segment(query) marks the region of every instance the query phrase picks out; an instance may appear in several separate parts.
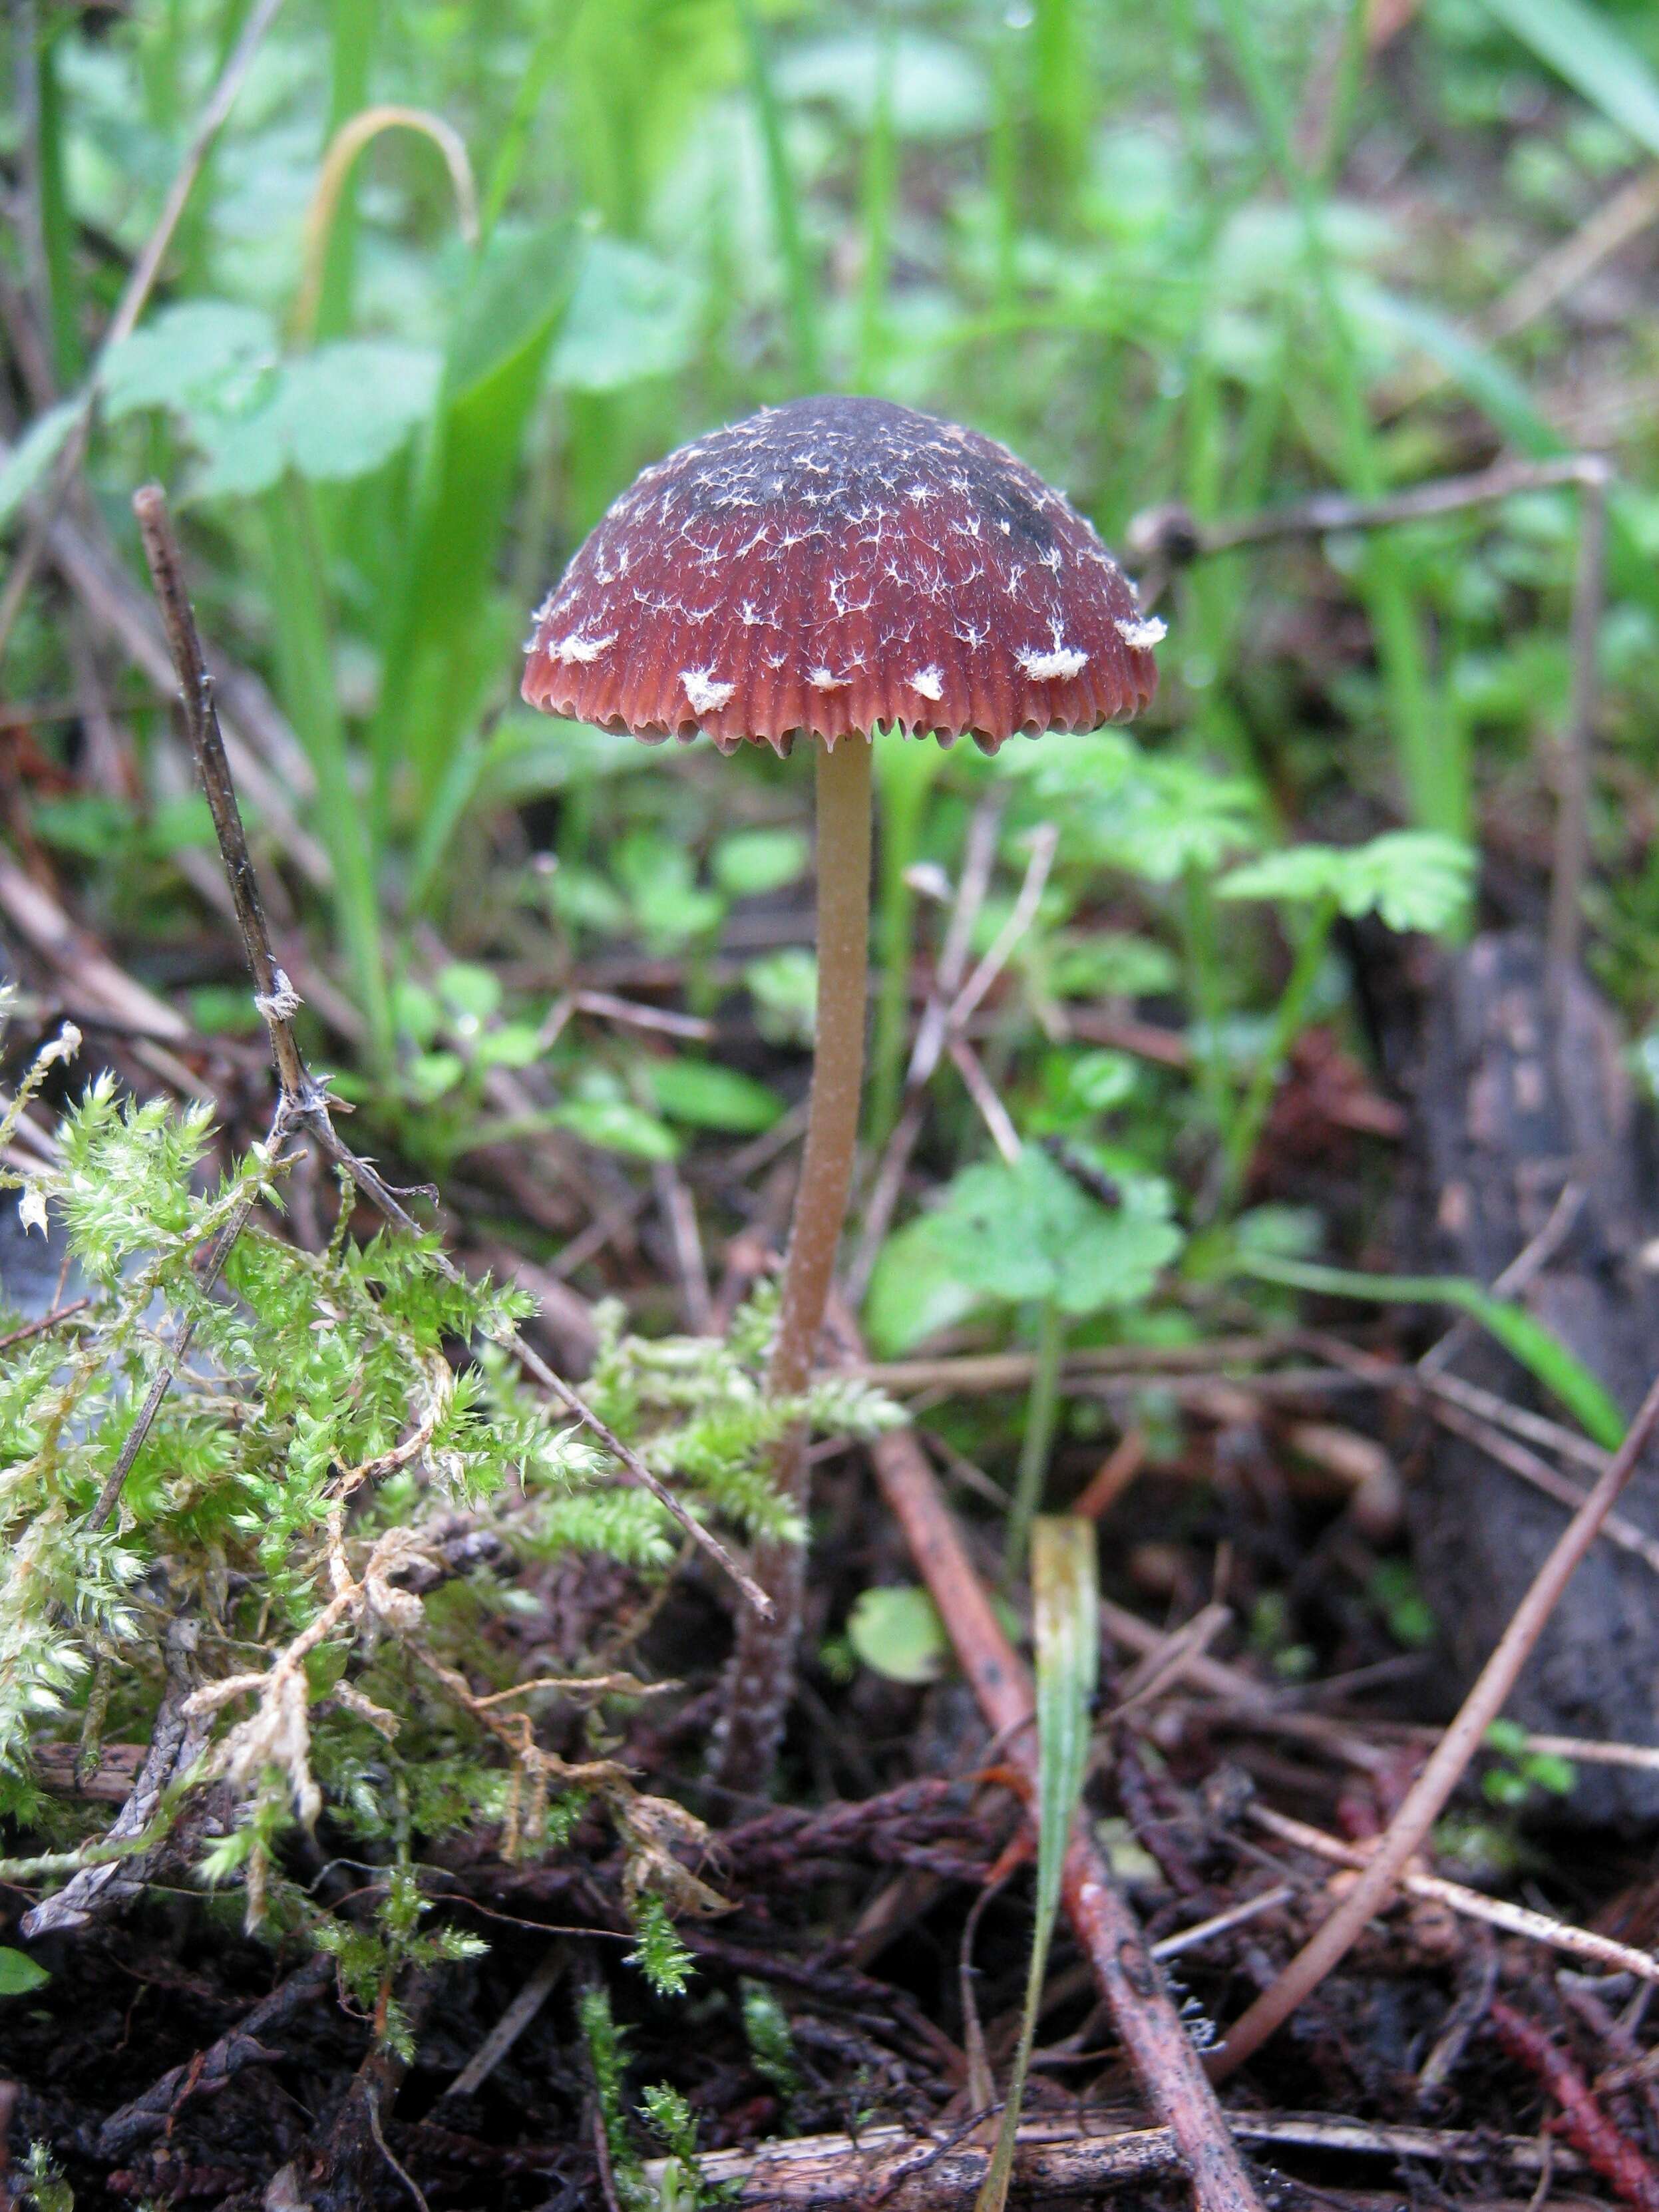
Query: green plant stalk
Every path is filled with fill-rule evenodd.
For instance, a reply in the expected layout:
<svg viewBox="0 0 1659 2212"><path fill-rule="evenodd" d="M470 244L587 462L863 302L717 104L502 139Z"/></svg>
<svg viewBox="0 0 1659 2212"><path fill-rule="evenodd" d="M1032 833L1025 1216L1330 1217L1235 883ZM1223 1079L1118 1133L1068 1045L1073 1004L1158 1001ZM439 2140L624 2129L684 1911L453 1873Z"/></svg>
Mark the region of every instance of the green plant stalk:
<svg viewBox="0 0 1659 2212"><path fill-rule="evenodd" d="M1340 300L1324 230L1318 190L1295 153L1285 88L1259 46L1255 20L1244 0L1220 0L1220 11L1238 69L1275 168L1297 210L1303 231L1304 251L1323 326L1330 388L1336 404L1347 489L1364 498L1381 495L1384 478L1351 328ZM1467 762L1443 743L1433 708L1414 601L1398 550L1389 538L1378 535L1367 550L1360 589L1376 638L1396 755L1414 820L1421 826L1467 840L1472 808Z"/></svg>
<svg viewBox="0 0 1659 2212"><path fill-rule="evenodd" d="M1223 1012L1222 980L1216 946L1214 902L1202 870L1193 865L1185 872L1182 890L1182 938L1190 1000L1198 1018L1200 1037L1198 1061L1199 1091L1212 1122L1224 1146L1234 1112L1233 1087L1226 1065L1221 1032Z"/></svg>
<svg viewBox="0 0 1659 2212"><path fill-rule="evenodd" d="M799 197L788 157L782 112L772 76L765 35L752 0L738 0L739 15L748 51L750 91L760 129L778 249L783 264L798 387L806 393L816 390L820 381L822 355L815 283L803 234Z"/></svg>
<svg viewBox="0 0 1659 2212"><path fill-rule="evenodd" d="M79 382L85 368L74 258L74 222L69 208L64 156L64 111L58 65L58 45L66 15L42 29L36 53L38 114L39 214L47 287L53 362L59 387L67 390Z"/></svg>
<svg viewBox="0 0 1659 2212"><path fill-rule="evenodd" d="M1296 952L1290 975L1277 1008L1270 1036L1227 1134L1224 1148L1225 1170L1222 1200L1224 1212L1236 1203L1271 1107L1289 1052L1299 1035L1338 912L1336 899L1328 896L1317 904Z"/></svg>
<svg viewBox="0 0 1659 2212"><path fill-rule="evenodd" d="M1038 1849L1033 1932L1021 2025L992 2160L975 2201L975 2212L1003 2212L1009 2191L1023 2097L1039 2014L1051 1941L1060 1900L1063 1867L1084 1787L1091 1735L1091 1710L1097 1680L1099 1632L1095 1531L1092 1522L1075 1517L1041 1516L1033 1528L1033 1603L1038 1754L1037 1790Z"/></svg>
<svg viewBox="0 0 1659 2212"><path fill-rule="evenodd" d="M994 309L999 319L1014 316L1018 299L1018 255L1020 230L1019 186L1019 139L1013 43L1018 33L1005 22L994 41L993 52L993 109L988 150L988 181L994 212Z"/></svg>
<svg viewBox="0 0 1659 2212"><path fill-rule="evenodd" d="M893 214L897 186L897 145L893 117L892 84L896 52L894 21L890 9L884 11L881 23L876 105L866 149L861 183L862 249L857 343L853 388L862 394L878 388L886 338L885 310L891 254Z"/></svg>
<svg viewBox="0 0 1659 2212"><path fill-rule="evenodd" d="M503 131L480 208L480 240L487 243L511 195L528 149L536 117L553 80L567 40L568 22L562 10L539 32L516 89L510 115Z"/></svg>
<svg viewBox="0 0 1659 2212"><path fill-rule="evenodd" d="M1056 1298L1045 1299L1039 1312L1035 1367L1027 1401L1021 1452L1005 1540L1004 1569L1006 1580L1012 1582L1023 1566L1033 1523L1042 1503L1051 1455L1060 1404L1060 1378L1066 1340L1066 1321Z"/></svg>
<svg viewBox="0 0 1659 2212"><path fill-rule="evenodd" d="M877 938L881 966L875 1016L869 1121L870 1140L878 1148L891 1133L899 1109L908 1040L915 895L907 877L917 857L928 795L942 769L945 755L933 739L905 740L894 735L879 743L877 767L881 806L881 834Z"/></svg>
<svg viewBox="0 0 1659 2212"><path fill-rule="evenodd" d="M374 861L365 823L365 811L351 776L345 728L334 690L331 630L316 530L306 485L290 475L262 500L270 553L270 594L279 686L284 705L311 761L318 780L317 827L333 863L335 925L354 990L367 1025L369 1063L379 1071L391 1064L392 1031Z"/></svg>
<svg viewBox="0 0 1659 2212"><path fill-rule="evenodd" d="M331 83L325 149L344 123L368 105L371 70L381 27L381 0L331 0ZM350 326L356 268L358 222L357 171L356 163L342 185L330 228L313 333L319 342L339 336Z"/></svg>
<svg viewBox="0 0 1659 2212"><path fill-rule="evenodd" d="M1048 183L1051 211L1071 214L1070 199L1085 179L1089 132L1097 107L1090 42L1085 34L1079 0L1035 0L1030 31L1035 162L1038 173Z"/></svg>

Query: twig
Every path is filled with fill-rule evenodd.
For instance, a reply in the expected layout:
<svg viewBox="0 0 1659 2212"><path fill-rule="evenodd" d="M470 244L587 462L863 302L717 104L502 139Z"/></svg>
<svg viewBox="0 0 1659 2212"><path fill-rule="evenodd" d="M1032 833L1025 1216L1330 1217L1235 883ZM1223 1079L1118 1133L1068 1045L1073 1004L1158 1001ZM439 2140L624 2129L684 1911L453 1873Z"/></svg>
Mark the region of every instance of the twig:
<svg viewBox="0 0 1659 2212"><path fill-rule="evenodd" d="M1649 1983L1659 1983L1659 1956L1528 1908L1495 1899L1443 1878L1407 1872L1398 1885L1406 1894L1443 1905L1464 1917L1580 1958L1611 1973L1631 1973ZM1260 1805L1249 1808L1255 1824L1284 1842L1347 1869L1364 1869L1370 1854L1320 1830Z"/></svg>
<svg viewBox="0 0 1659 2212"><path fill-rule="evenodd" d="M1650 1388L1617 1454L1548 1554L1453 1722L1402 1803L1354 1887L1270 1988L1250 2006L1209 2061L1214 2079L1224 2078L1261 2046L1344 1957L1418 1850L1504 1704L1563 1592L1631 1477L1659 1420L1659 1381Z"/></svg>
<svg viewBox="0 0 1659 2212"><path fill-rule="evenodd" d="M1202 524L1179 505L1148 509L1131 521L1127 540L1133 551L1177 567L1241 547L1288 538L1388 527L1461 511L1541 489L1607 482L1607 462L1600 454L1584 453L1539 461L1510 459L1474 474L1431 481L1382 498L1363 499L1340 493L1324 493L1211 524ZM1146 586L1142 584L1142 604L1150 604Z"/></svg>
<svg viewBox="0 0 1659 2212"><path fill-rule="evenodd" d="M1507 1437L1478 1416L1466 1412L1449 1399L1434 1406L1434 1417L1441 1425L1470 1441L1495 1462L1542 1493L1571 1510L1582 1506L1586 1492L1519 1442ZM1659 1576L1659 1541L1617 1511L1607 1514L1599 1538L1642 1560L1650 1571Z"/></svg>
<svg viewBox="0 0 1659 2212"><path fill-rule="evenodd" d="M1659 2212L1659 2172L1643 2152L1615 2127L1602 2110L1577 2067L1540 2027L1501 1999L1494 1999L1488 2012L1492 2027L1506 2052L1529 2069L1561 2108L1561 2129L1589 2166L1608 2181L1617 2194L1641 2212Z"/></svg>
<svg viewBox="0 0 1659 2212"><path fill-rule="evenodd" d="M139 1873L142 1856L161 1841L161 1833L149 1834L173 1783L186 1775L207 1747L208 1730L189 1710L194 1690L192 1672L198 1632L195 1622L179 1619L169 1628L166 1646L167 1680L143 1764L126 1801L94 1848L109 1855L81 1865L65 1887L25 1914L19 1927L29 1941L85 1927L95 1913L126 1893Z"/></svg>
<svg viewBox="0 0 1659 2212"><path fill-rule="evenodd" d="M204 781L255 987L255 1000L270 1035L286 1125L302 1128L387 1219L410 1233L419 1226L398 1193L368 1160L350 1152L333 1128L329 1093L307 1070L293 1030L300 997L274 957L218 722L214 689L189 601L181 558L161 489L149 484L135 495L133 504L177 669L186 724ZM771 1609L764 1594L731 1553L514 1329L500 1338L503 1349L592 1435L609 1455L653 1497L763 1614ZM447 1255L439 1254L436 1262L446 1280L459 1284L465 1279Z"/></svg>
<svg viewBox="0 0 1659 2212"><path fill-rule="evenodd" d="M471 2096L477 2091L538 2013L562 1973L566 1962L565 1953L556 1945L550 1946L527 1980L524 1983L467 2063L442 2092L439 2100Z"/></svg>
<svg viewBox="0 0 1659 2212"><path fill-rule="evenodd" d="M91 1305L91 1295L85 1295L57 1307L0 1337L0 1352L32 1340L74 1317Z"/></svg>
<svg viewBox="0 0 1659 2212"><path fill-rule="evenodd" d="M879 2204L883 2212L967 2212L984 2177L990 2153L983 2144L951 2140L942 2130L918 2137L900 2126L884 2126L839 2136L803 2136L758 2148L704 2153L696 2162L704 2185L738 2188L738 2203L782 2212L846 2206L855 2212ZM1022 2203L1048 2199L1091 2203L1133 2202L1133 2185L1180 2172L1182 2158L1171 2130L1159 2128L1092 2134L1048 2119L1023 2124L1018 2137L1013 2194ZM1239 2138L1268 2147L1484 2168L1492 2162L1522 2173L1536 2173L1544 2161L1545 2148L1532 2136L1497 2137L1484 2130L1453 2130L1316 2116L1237 2114L1232 2123ZM659 2185L672 2161L648 2161L647 2180ZM1579 2159L1557 2154L1557 2171L1583 2171Z"/></svg>
<svg viewBox="0 0 1659 2212"><path fill-rule="evenodd" d="M217 2094L247 2064L271 2063L276 2054L263 2047L258 2038L320 1995L336 1971L332 1959L320 1954L307 1961L193 2060L168 2069L140 2095L118 2108L98 2127L96 2155L112 2161L133 2146L168 2130L183 2105L191 2097Z"/></svg>
<svg viewBox="0 0 1659 2212"><path fill-rule="evenodd" d="M1018 1161L1022 1148L1017 1129L977 1055L963 1037L953 1032L949 1041L947 1051L1002 1160L1011 1166Z"/></svg>
<svg viewBox="0 0 1659 2212"><path fill-rule="evenodd" d="M1062 1882L1066 1907L1153 2114L1170 2127L1190 2172L1199 2212L1255 2212L1259 2202L1201 2064L1133 1917L1085 1823L1079 1821L1068 1848ZM872 1455L882 1490L930 1590L988 1725L1006 1745L1004 1755L1036 1784L1037 1764L1032 1685L973 1567L957 1524L914 1435L896 1430L875 1442ZM842 1319L840 1334L852 1343L851 1323Z"/></svg>

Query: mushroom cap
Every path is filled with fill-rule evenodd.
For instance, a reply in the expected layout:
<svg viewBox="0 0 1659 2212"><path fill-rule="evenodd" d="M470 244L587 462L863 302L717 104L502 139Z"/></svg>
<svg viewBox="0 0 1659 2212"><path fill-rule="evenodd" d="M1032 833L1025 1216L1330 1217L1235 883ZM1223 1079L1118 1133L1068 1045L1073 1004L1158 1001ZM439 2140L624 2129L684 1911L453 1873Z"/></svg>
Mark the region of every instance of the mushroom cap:
<svg viewBox="0 0 1659 2212"><path fill-rule="evenodd" d="M645 471L600 520L536 616L522 696L539 708L654 741L707 733L724 753L752 740L786 754L799 733L829 744L884 726L951 742L965 733L990 753L1014 732L1086 731L1144 708L1157 686L1152 651L1164 626L1142 616L1133 588L1084 517L1004 447L969 429L872 398L826 396L768 410L689 443Z"/></svg>

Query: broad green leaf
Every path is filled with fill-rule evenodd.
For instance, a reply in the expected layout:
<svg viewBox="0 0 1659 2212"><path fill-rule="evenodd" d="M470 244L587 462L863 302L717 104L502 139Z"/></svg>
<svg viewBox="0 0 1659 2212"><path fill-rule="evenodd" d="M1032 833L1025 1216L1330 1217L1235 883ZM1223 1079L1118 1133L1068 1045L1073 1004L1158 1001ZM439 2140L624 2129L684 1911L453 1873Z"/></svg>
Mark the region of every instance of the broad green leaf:
<svg viewBox="0 0 1659 2212"><path fill-rule="evenodd" d="M776 89L786 100L823 100L836 106L855 130L872 127L880 99L884 70L888 72L887 91L893 127L900 137L940 139L966 136L983 128L989 114L989 94L985 72L978 58L963 46L920 31L904 29L887 41L878 30L853 31L793 46L775 68Z"/></svg>
<svg viewBox="0 0 1659 2212"><path fill-rule="evenodd" d="M693 1127L738 1133L757 1133L772 1126L785 1110L782 1100L772 1090L738 1072L709 1061L679 1057L647 1061L643 1066L644 1079L659 1110L671 1120Z"/></svg>
<svg viewBox="0 0 1659 2212"><path fill-rule="evenodd" d="M1217 887L1218 897L1299 902L1332 900L1343 915L1355 919L1375 912L1393 930L1438 933L1454 926L1466 912L1473 889L1474 855L1462 842L1430 830L1387 833L1358 847L1344 848L1310 843L1270 854L1234 870Z"/></svg>
<svg viewBox="0 0 1659 2212"><path fill-rule="evenodd" d="M926 1220L933 1248L960 1280L982 1297L1012 1303L1054 1301L1066 1314L1079 1316L1142 1303L1182 1248L1182 1233L1170 1218L1170 1194L1161 1180L1140 1176L1122 1179L1121 1206L1110 1210L1086 1192L1040 1147L1026 1146L1016 1164L985 1163L963 1170L948 1187L943 1205Z"/></svg>
<svg viewBox="0 0 1659 2212"><path fill-rule="evenodd" d="M44 1986L52 1978L49 1972L28 1954L12 1948L0 1948L0 1998L28 1994Z"/></svg>
<svg viewBox="0 0 1659 2212"><path fill-rule="evenodd" d="M431 349L379 341L342 340L289 361L277 373L262 406L240 418L197 418L193 428L210 450L208 468L197 487L198 495L249 495L270 489L289 467L311 482L344 482L374 472L406 443L429 412L439 380L439 358Z"/></svg>
<svg viewBox="0 0 1659 2212"><path fill-rule="evenodd" d="M866 1666L888 1679L905 1684L922 1685L938 1679L945 1668L951 1647L933 1597L922 1588L905 1585L868 1589L859 1595L848 1619L848 1638L857 1657Z"/></svg>
<svg viewBox="0 0 1659 2212"><path fill-rule="evenodd" d="M687 267L672 265L641 246L599 236L585 241L569 303L550 360L551 381L566 389L592 392L611 392L649 376L673 374L684 367L695 344L702 301L701 283Z"/></svg>
<svg viewBox="0 0 1659 2212"><path fill-rule="evenodd" d="M227 416L240 413L248 404L260 380L277 365L278 346L274 323L263 309L240 303L207 299L185 301L163 309L103 356L97 377L104 416L112 422L143 409L159 407L189 415L202 408Z"/></svg>
<svg viewBox="0 0 1659 2212"><path fill-rule="evenodd" d="M960 1323L986 1301L989 1290L963 1280L953 1262L939 1249L933 1236L933 1218L927 1216L904 1225L884 1242L872 1273L861 1316L870 1351L879 1359L901 1358L930 1338Z"/></svg>
<svg viewBox="0 0 1659 2212"><path fill-rule="evenodd" d="M594 1146L649 1161L668 1161L678 1156L678 1142L665 1125L643 1109L621 1099L578 1099L567 1102L554 1112L552 1121Z"/></svg>
<svg viewBox="0 0 1659 2212"><path fill-rule="evenodd" d="M1033 1522L1031 1562L1038 1749L1038 1843L1036 1908L1022 2023L992 2160L975 2201L975 2212L1002 2212L1007 2200L1025 2081L1041 2005L1049 1948L1060 1905L1063 1863L1081 1797L1091 1742L1092 1701L1097 1680L1099 1633L1095 1528L1081 1518L1041 1516Z"/></svg>
<svg viewBox="0 0 1659 2212"><path fill-rule="evenodd" d="M1472 1280L1454 1277L1393 1277L1265 1256L1240 1255L1241 1271L1263 1280L1320 1294L1368 1299L1387 1304L1447 1304L1471 1316L1565 1407L1593 1440L1607 1449L1616 1449L1626 1432L1626 1417L1599 1380L1568 1347L1524 1309L1496 1297Z"/></svg>
<svg viewBox="0 0 1659 2212"><path fill-rule="evenodd" d="M779 828L734 831L718 842L711 856L712 873L721 890L732 898L763 896L799 880L808 869L811 855L807 839L799 830Z"/></svg>
<svg viewBox="0 0 1659 2212"><path fill-rule="evenodd" d="M85 404L81 398L64 400L38 416L0 465L0 528L3 527L46 475L70 434Z"/></svg>
<svg viewBox="0 0 1659 2212"><path fill-rule="evenodd" d="M763 1037L775 1045L810 1045L813 1036L817 995L817 964L814 954L805 947L790 945L747 963L742 978L753 1002L757 1026Z"/></svg>
<svg viewBox="0 0 1659 2212"><path fill-rule="evenodd" d="M447 964L435 981L439 997L455 1017L476 1024L487 1020L500 1009L504 989L496 971L479 963L457 961Z"/></svg>
<svg viewBox="0 0 1659 2212"><path fill-rule="evenodd" d="M286 366L280 404L284 434L293 465L301 475L315 481L348 480L373 472L404 445L429 413L438 387L441 363L431 349L384 341L341 340L303 356Z"/></svg>
<svg viewBox="0 0 1659 2212"><path fill-rule="evenodd" d="M626 732L609 732L586 725L556 720L525 708L506 715L479 757L475 781L476 803L512 805L604 777L632 774L659 765L656 751Z"/></svg>

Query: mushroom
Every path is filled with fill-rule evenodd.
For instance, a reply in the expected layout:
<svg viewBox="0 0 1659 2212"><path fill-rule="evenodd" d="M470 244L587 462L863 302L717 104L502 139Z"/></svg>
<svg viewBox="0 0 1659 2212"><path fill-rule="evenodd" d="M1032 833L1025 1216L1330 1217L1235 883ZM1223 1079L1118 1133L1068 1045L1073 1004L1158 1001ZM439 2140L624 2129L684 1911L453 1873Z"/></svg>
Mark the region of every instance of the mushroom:
<svg viewBox="0 0 1659 2212"><path fill-rule="evenodd" d="M536 616L522 694L534 707L654 742L708 735L726 756L744 743L767 744L781 757L803 737L816 747L818 996L809 1117L768 1384L775 1396L796 1396L807 1386L818 1342L848 1197L859 1120L866 1008L872 744L877 729L951 743L965 734L991 754L1012 734L1088 730L1142 709L1156 689L1151 648L1163 635L1086 520L1005 447L967 428L872 398L826 396L773 408L690 442L645 471L601 520ZM771 1620L744 1613L726 1686L718 1770L753 1790L774 1759L793 1675L805 1566L800 1546L763 1545L756 1571L775 1602ZM804 1438L782 1453L776 1478L798 1506L806 1503Z"/></svg>

